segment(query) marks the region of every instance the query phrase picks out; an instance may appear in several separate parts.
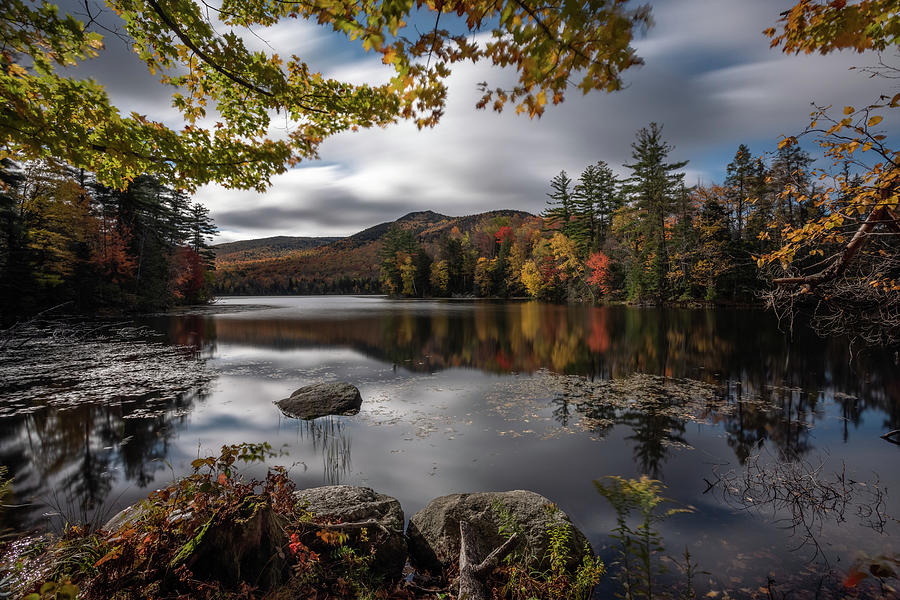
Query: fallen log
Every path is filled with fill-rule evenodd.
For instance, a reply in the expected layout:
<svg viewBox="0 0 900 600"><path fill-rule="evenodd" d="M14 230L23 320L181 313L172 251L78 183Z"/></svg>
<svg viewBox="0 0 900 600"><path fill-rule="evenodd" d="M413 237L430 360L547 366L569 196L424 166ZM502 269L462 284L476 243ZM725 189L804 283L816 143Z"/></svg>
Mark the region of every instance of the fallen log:
<svg viewBox="0 0 900 600"><path fill-rule="evenodd" d="M891 443L900 445L900 429L896 429L898 430L893 430L886 433L879 437Z"/></svg>

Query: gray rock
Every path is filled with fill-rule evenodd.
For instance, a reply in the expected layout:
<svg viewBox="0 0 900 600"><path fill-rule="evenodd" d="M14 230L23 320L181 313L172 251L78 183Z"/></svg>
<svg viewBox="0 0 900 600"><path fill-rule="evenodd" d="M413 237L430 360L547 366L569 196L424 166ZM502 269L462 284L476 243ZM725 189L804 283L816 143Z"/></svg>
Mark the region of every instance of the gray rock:
<svg viewBox="0 0 900 600"><path fill-rule="evenodd" d="M404 515L400 503L392 497L378 493L367 487L340 485L333 485L297 491L293 494L299 505L312 514L315 521L333 523L366 523L371 521L373 525L366 525L369 537L375 546L372 573L392 581L398 579L406 562L407 554L407 543L403 532L404 524Z"/></svg>
<svg viewBox="0 0 900 600"><path fill-rule="evenodd" d="M286 416L304 419L312 419L323 416L355 414L359 411L362 401L359 390L354 385L339 383L322 383L306 386L293 392L290 397L274 402Z"/></svg>
<svg viewBox="0 0 900 600"><path fill-rule="evenodd" d="M460 520L468 521L475 533L478 554L483 557L506 540L498 531L504 523L496 507L499 502L513 518L525 540L520 549L525 566L546 569L549 565L547 554L549 543L548 527L567 526L570 532L568 545L569 567L574 569L585 554L586 537L571 522L568 516L545 497L530 491L516 490L504 492L487 492L449 495L434 499L423 509L410 518L407 533L410 560L415 567L427 570L433 574L446 574L451 566L458 566L460 547Z"/></svg>

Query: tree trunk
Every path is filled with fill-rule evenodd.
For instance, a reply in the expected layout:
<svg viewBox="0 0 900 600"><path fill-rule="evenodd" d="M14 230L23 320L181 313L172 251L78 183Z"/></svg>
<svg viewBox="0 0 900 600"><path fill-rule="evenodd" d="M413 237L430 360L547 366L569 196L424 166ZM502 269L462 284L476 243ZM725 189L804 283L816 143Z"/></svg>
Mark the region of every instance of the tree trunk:
<svg viewBox="0 0 900 600"><path fill-rule="evenodd" d="M495 549L482 561L478 561L475 535L471 526L465 521L460 521L460 560L459 589L458 600L490 600L491 596L486 588L485 581L500 560L506 556L514 547L519 535L515 533L501 545Z"/></svg>

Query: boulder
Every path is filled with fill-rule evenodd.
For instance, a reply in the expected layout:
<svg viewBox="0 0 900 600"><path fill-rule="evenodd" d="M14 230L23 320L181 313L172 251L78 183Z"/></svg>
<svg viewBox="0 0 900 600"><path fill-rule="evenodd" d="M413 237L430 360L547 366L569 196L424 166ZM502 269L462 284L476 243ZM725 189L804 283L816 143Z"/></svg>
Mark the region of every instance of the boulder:
<svg viewBox="0 0 900 600"><path fill-rule="evenodd" d="M404 515L399 501L389 496L375 492L371 488L343 485L335 485L301 490L294 493L298 505L310 513L315 522L346 524L347 529L365 527L374 546L374 556L371 568L374 575L393 581L400 577L407 558L407 545L404 533Z"/></svg>
<svg viewBox="0 0 900 600"><path fill-rule="evenodd" d="M339 383L322 383L306 386L293 392L290 397L274 402L286 416L304 419L312 419L323 416L355 414L359 411L362 401L359 390L351 384L337 382Z"/></svg>
<svg viewBox="0 0 900 600"><path fill-rule="evenodd" d="M506 538L499 533L501 526L509 526L513 520L523 540L519 549L524 566L545 569L549 566L547 554L550 540L548 530L553 527L567 527L569 532L567 553L570 558L569 567L575 569L584 555L587 541L583 533L574 526L568 516L545 497L531 491L515 490L516 491L454 494L434 499L423 509L410 518L407 533L410 561L416 568L443 575L460 563L460 520L468 521L476 547L475 555L483 557L502 545ZM501 512L506 512L509 518L504 521Z"/></svg>

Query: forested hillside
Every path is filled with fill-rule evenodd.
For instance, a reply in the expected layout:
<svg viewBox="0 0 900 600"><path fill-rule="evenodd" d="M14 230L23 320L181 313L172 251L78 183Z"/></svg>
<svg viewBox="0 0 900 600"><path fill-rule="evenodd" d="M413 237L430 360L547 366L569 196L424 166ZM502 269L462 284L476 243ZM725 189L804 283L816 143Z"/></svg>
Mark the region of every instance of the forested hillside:
<svg viewBox="0 0 900 600"><path fill-rule="evenodd" d="M87 312L149 310L165 308L174 304L203 302L211 298L213 257L206 242L216 231L203 204L190 202L190 196L147 175L137 176L121 190L102 185L93 174L52 159L17 162L4 158L0 164L0 321L5 322L52 307Z"/></svg>
<svg viewBox="0 0 900 600"><path fill-rule="evenodd" d="M325 245L341 239L337 237L306 237L276 236L273 237L238 241L218 244L211 247L217 258L228 261L274 258L293 251L310 249Z"/></svg>
<svg viewBox="0 0 900 600"><path fill-rule="evenodd" d="M216 246L216 292L222 294L307 294L330 293L382 293L383 287L380 277L381 265L386 241L394 239L396 231L402 231L427 253L438 254L448 240L469 240L467 244L477 243L488 253L493 243L493 231L504 224L539 224L540 219L523 211L499 210L475 215L452 217L430 211L409 213L393 222L381 223L345 238L339 238L316 247L294 248L281 240L326 240L330 238L272 238L233 243Z"/></svg>

